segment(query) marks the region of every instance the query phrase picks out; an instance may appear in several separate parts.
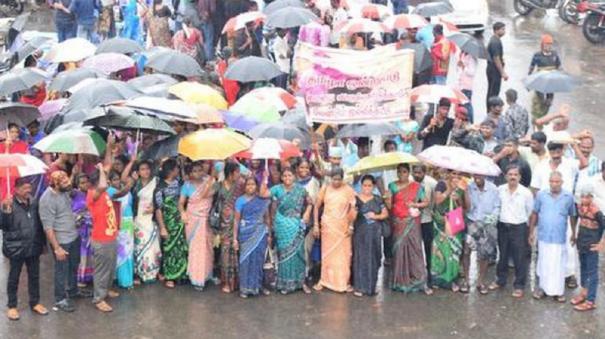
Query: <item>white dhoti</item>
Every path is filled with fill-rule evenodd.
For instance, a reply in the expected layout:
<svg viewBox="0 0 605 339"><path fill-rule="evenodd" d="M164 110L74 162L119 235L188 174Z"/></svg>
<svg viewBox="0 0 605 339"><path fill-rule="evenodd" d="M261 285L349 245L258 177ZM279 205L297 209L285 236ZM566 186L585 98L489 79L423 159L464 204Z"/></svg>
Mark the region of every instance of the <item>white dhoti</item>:
<svg viewBox="0 0 605 339"><path fill-rule="evenodd" d="M567 248L566 244L556 244L539 241L538 244L538 256L536 272L539 279L539 287L549 296L560 296L564 295L565 289L565 283L567 260Z"/></svg>
<svg viewBox="0 0 605 339"><path fill-rule="evenodd" d="M579 259L578 252L576 246L571 244L569 235L573 233L572 232L570 224L568 222L568 229L566 233L566 244L565 244L567 252L567 259L565 269L565 277L575 276L579 278L578 270L579 266Z"/></svg>

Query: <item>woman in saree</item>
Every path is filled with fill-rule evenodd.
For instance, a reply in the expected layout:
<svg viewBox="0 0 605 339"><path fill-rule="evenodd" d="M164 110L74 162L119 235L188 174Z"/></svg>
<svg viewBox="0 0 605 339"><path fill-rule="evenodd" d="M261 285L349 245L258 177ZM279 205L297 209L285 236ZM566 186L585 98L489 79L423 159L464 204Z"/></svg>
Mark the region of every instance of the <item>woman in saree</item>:
<svg viewBox="0 0 605 339"><path fill-rule="evenodd" d="M181 189L179 204L179 209L185 228L185 232L189 249L187 273L190 281L195 289L202 291L207 281L213 277L213 261L214 257L213 244L213 234L208 223L209 213L212 206L215 178L208 174L210 167L209 163L199 162L195 162L190 165L189 180L185 183Z"/></svg>
<svg viewBox="0 0 605 339"><path fill-rule="evenodd" d="M314 226L313 231L316 237L321 237L321 276L319 282L314 286L314 290L321 291L324 287L337 292L352 292L353 288L349 284L351 273L352 247L353 221L356 217L356 209L355 190L343 182L344 172L340 167L333 167L330 173L331 182L323 186L319 193L314 212ZM320 224L319 211L323 205L323 213Z"/></svg>
<svg viewBox="0 0 605 339"><path fill-rule="evenodd" d="M169 26L169 19L171 16L171 10L165 5L164 5L162 0L154 0L151 8L145 8L143 16L145 20L148 32L147 37L147 47L153 47L157 46L169 48L172 48L172 39Z"/></svg>
<svg viewBox="0 0 605 339"><path fill-rule="evenodd" d="M90 186L89 177L85 174L81 174L77 176L76 181L77 189L73 191L72 200L72 211L76 218L76 225L79 230L81 240L80 251L80 263L78 267L77 278L78 286L83 287L93 282L93 267L94 269L93 253L91 245L90 236L92 229L92 220L88 209L86 205L86 195Z"/></svg>
<svg viewBox="0 0 605 339"><path fill-rule="evenodd" d="M172 39L173 47L176 51L189 55L193 58L202 66L205 64L203 49L203 35L198 29L193 26L189 18L185 18L182 23L182 29L176 32Z"/></svg>
<svg viewBox="0 0 605 339"><path fill-rule="evenodd" d="M360 297L364 295L374 295L376 292L376 288L378 277L378 272L381 265L382 252L381 248L382 228L382 224L388 217L388 212L381 197L373 194L375 188L376 182L375 178L371 175L364 175L361 180L361 191L358 196L356 202L358 211L354 229L353 242L353 277L354 295Z"/></svg>
<svg viewBox="0 0 605 339"><path fill-rule="evenodd" d="M133 185L133 181L129 176L134 160L125 167L121 177L117 172L112 170L109 174L109 178L110 187L106 190L112 200L119 205L120 224L117 240L117 257L116 274L117 286L124 288L131 288L134 284L134 240L133 199L130 190Z"/></svg>
<svg viewBox="0 0 605 339"><path fill-rule="evenodd" d="M152 161L145 160L139 163L137 171L138 179L133 190L135 197L135 204L136 208L134 230L135 237L134 242L135 274L135 285L141 282L145 283L154 282L158 276L160 270L162 253L161 252L159 230L157 225L153 219L153 196L157 183L157 179L152 176Z"/></svg>
<svg viewBox="0 0 605 339"><path fill-rule="evenodd" d="M460 273L460 257L462 253L462 246L463 232L452 236L446 221L446 213L451 211L460 206L465 210L464 201L464 180L456 171L449 171L443 177L446 179L438 182L435 189L433 219L434 229L434 235L431 264L432 281L436 286L444 288L450 288L455 292L459 291L459 287L456 282Z"/></svg>
<svg viewBox="0 0 605 339"><path fill-rule="evenodd" d="M266 198L266 177L261 189L263 192L259 195L257 191L257 184L254 178L250 177L245 180L245 193L236 200L235 205L233 236L233 246L236 251L239 251L239 280L240 298L259 295L262 289L263 294L268 295L269 291L263 289L263 268L267 247L270 242L270 220L269 213L270 199Z"/></svg>
<svg viewBox="0 0 605 339"><path fill-rule="evenodd" d="M398 180L390 183L388 189L388 197L387 204L391 211L392 247L392 290L408 293L423 290L428 294L433 293L426 285L426 270L424 266L423 247L420 225L420 209L428 206L428 199L425 195L423 187L418 183L410 180L410 168L408 164L400 164L397 168Z"/></svg>
<svg viewBox="0 0 605 339"><path fill-rule="evenodd" d="M160 235L163 239L162 247L163 251L162 271L165 281L165 286L171 289L175 287L175 282L186 279L187 267L188 249L185 234L185 228L180 216L178 209L178 202L180 194L180 187L178 179L179 171L176 160L172 159L168 159L163 162L161 172L161 178L154 192L154 201L155 217L160 229Z"/></svg>
<svg viewBox="0 0 605 339"><path fill-rule="evenodd" d="M219 203L220 223L219 227L220 243L220 279L223 285L222 290L225 293L230 293L235 290L237 286L238 270L238 258L237 253L234 248L234 224L235 200L244 193L244 183L241 178L239 164L231 162L226 162L224 169L224 180L219 186L217 190L217 200L215 203Z"/></svg>
<svg viewBox="0 0 605 339"><path fill-rule="evenodd" d="M274 201L272 209L274 235L276 240L278 258L277 281L277 290L284 294L301 289L308 294L312 292L305 283L306 270L305 249L305 233L310 220L312 209L312 203L305 188L295 182L295 176L292 168L283 168L281 176L282 183L271 188L271 195Z"/></svg>

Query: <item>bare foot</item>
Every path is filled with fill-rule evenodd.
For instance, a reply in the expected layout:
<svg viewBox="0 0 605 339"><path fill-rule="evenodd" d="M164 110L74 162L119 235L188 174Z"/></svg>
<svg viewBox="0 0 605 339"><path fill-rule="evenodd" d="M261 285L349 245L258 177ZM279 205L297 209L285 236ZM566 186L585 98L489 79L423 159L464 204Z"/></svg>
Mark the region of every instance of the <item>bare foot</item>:
<svg viewBox="0 0 605 339"><path fill-rule="evenodd" d="M317 284L313 286L313 289L317 291L321 291L323 290L323 286L319 283L317 283Z"/></svg>

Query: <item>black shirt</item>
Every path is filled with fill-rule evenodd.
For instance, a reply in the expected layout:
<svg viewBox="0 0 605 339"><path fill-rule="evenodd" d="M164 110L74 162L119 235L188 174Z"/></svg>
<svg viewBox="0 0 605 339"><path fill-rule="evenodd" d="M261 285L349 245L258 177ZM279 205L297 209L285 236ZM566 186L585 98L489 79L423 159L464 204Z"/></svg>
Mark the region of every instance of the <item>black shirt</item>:
<svg viewBox="0 0 605 339"><path fill-rule="evenodd" d="M39 216L37 203L24 204L15 199L13 203L11 213L0 212L0 228L3 232L3 254L8 258L27 258L41 255L46 239Z"/></svg>
<svg viewBox="0 0 605 339"><path fill-rule="evenodd" d="M535 66L538 70L543 69L557 69L561 66L561 62L559 57L557 53L553 51L549 55L545 55L543 52L539 52L535 53L532 59L530 67L532 71Z"/></svg>
<svg viewBox="0 0 605 339"><path fill-rule="evenodd" d="M501 170L503 174L496 178L495 183L498 186L507 183L505 179L504 174L509 166L514 165L518 166L520 171L521 178L520 179L520 183L529 189L531 181L532 175L531 168L526 160L518 156L515 160L508 157L505 157L497 163Z"/></svg>
<svg viewBox="0 0 605 339"><path fill-rule="evenodd" d="M454 119L448 117L441 127L437 126L433 127L427 134L423 136L422 131L429 125L432 118L433 118L433 114L427 114L423 119L419 131L417 135L419 140L423 140L423 150L430 147L434 145L446 145L451 130L453 129Z"/></svg>
<svg viewBox="0 0 605 339"><path fill-rule="evenodd" d="M488 54L488 59L487 72L499 72L495 65L494 60L498 56L504 66L503 51L503 46L501 40L498 36L494 35L490 38L487 48Z"/></svg>

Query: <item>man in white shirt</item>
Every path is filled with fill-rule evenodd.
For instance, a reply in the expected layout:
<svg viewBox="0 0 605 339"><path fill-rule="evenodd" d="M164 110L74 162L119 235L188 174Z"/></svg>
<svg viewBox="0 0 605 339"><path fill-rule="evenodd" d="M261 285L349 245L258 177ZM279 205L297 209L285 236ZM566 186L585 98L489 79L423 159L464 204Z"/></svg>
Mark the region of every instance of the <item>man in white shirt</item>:
<svg viewBox="0 0 605 339"><path fill-rule="evenodd" d="M527 147L519 147L518 149L519 153L524 160L528 163L533 174L538 164L545 159L549 159L549 154L546 148L547 136L541 131L537 131L532 134L529 142L531 146Z"/></svg>
<svg viewBox="0 0 605 339"><path fill-rule="evenodd" d="M273 51L276 63L283 74L282 74L275 78L275 81L278 86L286 90L287 90L288 80L290 72L290 68L291 52L290 47L286 38L287 31L283 29L277 28L275 37L272 46Z"/></svg>
<svg viewBox="0 0 605 339"><path fill-rule="evenodd" d="M520 179L520 168L512 164L505 172L507 183L500 186L498 188L501 205L498 226L498 247L500 254L499 260L497 266L497 279L489 287L490 290L500 289L506 285L508 273L508 269L509 257L513 258L515 273L515 279L513 284L514 290L512 296L516 298L522 298L526 282L528 265L528 224L529 218L533 210L533 196L530 190L519 183Z"/></svg>

